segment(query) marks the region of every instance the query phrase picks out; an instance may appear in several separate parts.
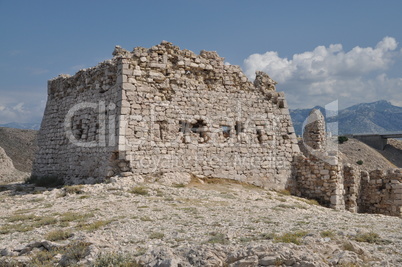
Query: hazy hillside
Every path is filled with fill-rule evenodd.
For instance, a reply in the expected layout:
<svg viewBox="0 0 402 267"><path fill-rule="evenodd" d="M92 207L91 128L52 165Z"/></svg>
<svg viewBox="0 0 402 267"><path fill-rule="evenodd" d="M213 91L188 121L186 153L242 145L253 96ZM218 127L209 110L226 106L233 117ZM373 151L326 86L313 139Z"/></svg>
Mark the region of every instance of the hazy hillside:
<svg viewBox="0 0 402 267"><path fill-rule="evenodd" d="M14 128L19 129L40 130L40 123L24 123L10 122L12 123L0 124L0 127Z"/></svg>
<svg viewBox="0 0 402 267"><path fill-rule="evenodd" d="M36 142L37 131L33 130L26 130L0 127L0 147L2 147L7 155L13 162L15 168L20 171L27 172L31 172L32 164L37 147Z"/></svg>
<svg viewBox="0 0 402 267"><path fill-rule="evenodd" d="M381 133L402 131L402 107L394 106L389 102L384 100L375 102L358 104L342 110L340 110L338 116L327 119L327 123L338 121L339 130L339 134L373 133ZM303 122L307 117L311 109L298 109L290 111L295 130L298 135L301 135ZM315 107L320 109L325 117L325 110L321 107Z"/></svg>

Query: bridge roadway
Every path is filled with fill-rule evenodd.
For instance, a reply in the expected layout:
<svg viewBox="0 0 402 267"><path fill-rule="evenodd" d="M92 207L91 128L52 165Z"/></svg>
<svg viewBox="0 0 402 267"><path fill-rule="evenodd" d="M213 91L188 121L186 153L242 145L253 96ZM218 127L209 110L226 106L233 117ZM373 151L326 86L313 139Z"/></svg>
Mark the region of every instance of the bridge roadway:
<svg viewBox="0 0 402 267"><path fill-rule="evenodd" d="M382 134L358 134L346 135L347 137L351 137L359 140L376 149L383 150L387 144L387 139L390 138L402 138L402 133L384 133Z"/></svg>

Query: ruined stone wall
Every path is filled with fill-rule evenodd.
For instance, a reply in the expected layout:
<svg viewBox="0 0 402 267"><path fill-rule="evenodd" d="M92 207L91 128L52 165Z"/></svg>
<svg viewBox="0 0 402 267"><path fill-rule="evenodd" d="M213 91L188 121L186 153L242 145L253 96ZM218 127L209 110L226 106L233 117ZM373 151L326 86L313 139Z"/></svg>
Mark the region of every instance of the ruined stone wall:
<svg viewBox="0 0 402 267"><path fill-rule="evenodd" d="M368 175L366 172L362 172L361 177L361 190L359 212L372 213L378 213L396 216L402 216L402 169L392 169L388 171L379 170L371 171Z"/></svg>
<svg viewBox="0 0 402 267"><path fill-rule="evenodd" d="M345 205L343 196L344 192L343 183L343 177L341 174L341 166L337 162L337 158L332 156L325 155L319 156L310 154L308 157L301 155L295 158L295 182L294 187L290 190L296 195L316 200L321 204L336 209L344 209Z"/></svg>
<svg viewBox="0 0 402 267"><path fill-rule="evenodd" d="M345 209L351 212L368 213L373 213L397 216L402 216L402 170L398 169L390 170L386 172L382 170L376 170L369 173L360 170L358 166L349 164L345 165L339 163L333 164L329 164L330 160L323 155L318 157L316 152L314 155L309 154L307 158L305 154L295 158L295 166L296 172L294 184L292 191L293 194L312 199L316 199L321 204L337 209Z"/></svg>
<svg viewBox="0 0 402 267"><path fill-rule="evenodd" d="M303 141L306 146L312 149L317 150L325 149L326 145L326 130L325 119L322 113L317 109L313 109L310 113L305 125L303 133Z"/></svg>
<svg viewBox="0 0 402 267"><path fill-rule="evenodd" d="M320 204L337 209L344 209L345 207L342 169L338 160L337 151L327 151L330 147L326 136L325 125L325 121L324 117L318 109L313 109L310 113L303 131L303 138L299 143L300 148L303 153L295 158L294 162L295 174L293 184L291 188L291 192L297 195L317 200Z"/></svg>
<svg viewBox="0 0 402 267"><path fill-rule="evenodd" d="M352 212L373 213L377 213L389 215L401 216L402 202L402 169L397 169L388 171L376 170L369 173L360 170L359 166L348 164L344 165L338 161L339 157L335 151L331 151L333 139L326 140L324 116L317 110L313 110L304 131L303 141L299 142L303 155L295 157L295 175L291 189L294 194L301 196L318 200L322 204L337 209L345 209Z"/></svg>
<svg viewBox="0 0 402 267"><path fill-rule="evenodd" d="M149 174L161 172L189 172L197 175L219 177L241 180L262 186L284 188L291 175L291 164L293 157L299 150L284 95L275 91L274 83L266 74L258 73L255 85L249 81L238 66L225 65L223 59L214 52L201 51L199 56L188 50L181 50L169 43L165 42L148 50L143 48L135 48L132 53L123 52L123 93L122 116L129 118L121 130L126 138L125 143L119 147L121 151L126 151L126 162L130 165L131 173L142 174Z"/></svg>
<svg viewBox="0 0 402 267"><path fill-rule="evenodd" d="M117 124L107 122L109 117L114 118L119 111L118 103L121 102L121 82L118 78L121 72L117 58L111 61L104 62L95 67L86 70L82 70L73 76L62 75L48 82L48 97L45 111L38 137L38 144L39 148L34 162L32 174L39 176L57 176L65 178L104 178L111 169L111 157L117 149L117 141L108 139L119 134Z"/></svg>
<svg viewBox="0 0 402 267"><path fill-rule="evenodd" d="M114 58L93 68L81 71L72 77L61 76L49 82L48 102L40 132L39 150L33 171L33 175L58 175L82 179L90 177L109 177L114 175L155 174L174 172L187 172L203 176L210 176L241 180L265 187L284 188L292 174L292 160L299 150L284 95L275 91L275 82L266 74L259 72L254 84L249 81L238 66L225 65L223 59L214 52L201 51L199 56L188 50L182 50L168 42L164 42L149 49L139 47L129 52L117 46L113 53Z"/></svg>
<svg viewBox="0 0 402 267"><path fill-rule="evenodd" d="M361 207L364 203L363 204L361 200L362 190L361 184L362 178L362 174L359 167L348 164L343 166L344 187L345 191L344 195L345 203L345 209L355 213L356 212L361 212Z"/></svg>

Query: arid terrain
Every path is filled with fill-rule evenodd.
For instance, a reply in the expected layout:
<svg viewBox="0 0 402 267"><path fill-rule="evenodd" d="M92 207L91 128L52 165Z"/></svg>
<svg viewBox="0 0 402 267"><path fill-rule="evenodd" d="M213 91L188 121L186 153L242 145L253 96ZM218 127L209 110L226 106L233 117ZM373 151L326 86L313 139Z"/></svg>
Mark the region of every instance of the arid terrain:
<svg viewBox="0 0 402 267"><path fill-rule="evenodd" d="M3 186L0 197L2 202L1 210L0 245L3 261L31 261L39 266L58 263L65 266L78 262L84 265L106 266L99 263L114 261L136 262L149 266L333 266L400 266L402 262L402 223L401 218L381 215L357 214L320 207L313 201L290 196L285 192L276 192L222 180L194 180L188 185L165 185L152 180L145 182L138 177L136 181L130 178L114 179L108 184L73 186L50 190L23 185ZM72 248L71 244L80 248L80 254Z"/></svg>
<svg viewBox="0 0 402 267"><path fill-rule="evenodd" d="M394 139L389 139L388 142L384 150L378 150L371 147L355 139L351 138L348 141L342 144L339 144L339 150L342 154L341 153L341 158L344 163L355 164L359 161L363 161L360 167L362 170L369 171L377 169L382 169L386 170L392 168L398 168L402 167L402 142L398 140Z"/></svg>
<svg viewBox="0 0 402 267"><path fill-rule="evenodd" d="M338 211L319 206L316 201L290 196L287 191L272 191L232 181L219 179L201 179L178 173L172 176L113 178L107 183L88 185L60 186L56 188L45 188L19 182L4 182L0 187L0 199L2 204L0 208L0 266L147 266L402 266L402 218L373 214L355 214L344 211ZM400 162L401 143L393 139L382 153L352 139L339 146L344 162L355 163L363 160L362 169L392 168ZM22 162L25 157L29 158L30 149L25 149L17 159ZM383 156L392 157L389 161ZM27 144L34 144L26 139Z"/></svg>

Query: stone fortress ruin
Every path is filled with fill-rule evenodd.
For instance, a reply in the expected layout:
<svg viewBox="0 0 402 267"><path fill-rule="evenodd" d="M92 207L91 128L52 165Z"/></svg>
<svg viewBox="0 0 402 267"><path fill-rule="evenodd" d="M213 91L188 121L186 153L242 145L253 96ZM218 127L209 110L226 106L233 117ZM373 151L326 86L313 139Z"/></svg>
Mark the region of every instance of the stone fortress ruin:
<svg viewBox="0 0 402 267"><path fill-rule="evenodd" d="M226 65L223 59L215 52L201 51L199 55L164 41L149 49L137 47L131 52L116 46L112 59L101 63L95 67L80 71L73 76L62 75L48 82L48 99L38 139L39 150L31 173L36 176L60 176L72 183L102 180L114 176L156 176L171 174L189 173L196 176L232 179L271 189L287 189L296 195L317 199L320 203L338 209L346 209L356 212L371 212L401 215L402 199L402 174L397 170L387 173L361 173L353 166L341 166L332 152L325 151L326 145L325 123L318 112L306 128L305 142L299 146L292 124L284 94L275 90L275 82L264 72L257 72L254 83L249 81L238 66Z"/></svg>

